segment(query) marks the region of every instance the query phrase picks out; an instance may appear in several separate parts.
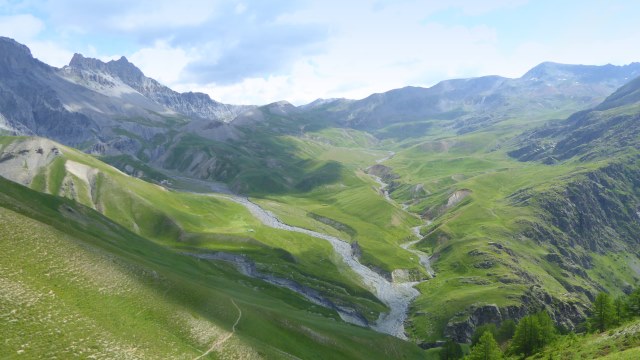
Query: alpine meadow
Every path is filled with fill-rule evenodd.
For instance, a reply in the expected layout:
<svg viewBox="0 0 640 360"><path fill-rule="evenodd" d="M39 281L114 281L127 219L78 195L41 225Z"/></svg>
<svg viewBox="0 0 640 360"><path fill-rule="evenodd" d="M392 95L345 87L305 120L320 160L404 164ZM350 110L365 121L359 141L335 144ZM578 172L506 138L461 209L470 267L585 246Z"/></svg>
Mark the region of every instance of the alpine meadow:
<svg viewBox="0 0 640 360"><path fill-rule="evenodd" d="M635 2L463 1L450 4L428 1L328 3L276 1L85 2L0 2L0 359L640 359L640 70Z"/></svg>

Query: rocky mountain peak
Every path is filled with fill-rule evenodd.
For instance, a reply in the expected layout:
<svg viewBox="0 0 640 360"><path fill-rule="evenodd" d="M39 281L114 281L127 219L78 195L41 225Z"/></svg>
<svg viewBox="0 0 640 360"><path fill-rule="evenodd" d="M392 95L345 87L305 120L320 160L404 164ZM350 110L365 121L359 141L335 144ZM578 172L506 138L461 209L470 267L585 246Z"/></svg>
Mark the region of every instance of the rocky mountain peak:
<svg viewBox="0 0 640 360"><path fill-rule="evenodd" d="M6 37L0 37L0 74L14 71L26 71L35 65L39 65L43 67L47 67L46 65L34 59L29 48L25 45L21 44L10 38Z"/></svg>
<svg viewBox="0 0 640 360"><path fill-rule="evenodd" d="M191 101L204 103L207 102L213 102L218 103L218 102L214 100L207 94L200 92L186 92L181 95L186 99L190 100Z"/></svg>
<svg viewBox="0 0 640 360"><path fill-rule="evenodd" d="M133 64L123 55L120 59L116 60L109 61L106 65L110 73L117 76L122 79L126 83L134 82L139 82L146 78L142 71Z"/></svg>
<svg viewBox="0 0 640 360"><path fill-rule="evenodd" d="M144 75L144 73L123 55L119 59L106 62L97 59L85 57L75 53L68 66L68 71L76 73L89 71L87 78L94 82L98 82L102 85L114 86L113 79L117 79L149 99L180 113L189 116L212 120L224 120L229 121L248 107L241 106L225 105L211 99L206 93L190 92L182 94L174 91L155 80ZM103 74L92 74L94 73L105 73Z"/></svg>
<svg viewBox="0 0 640 360"><path fill-rule="evenodd" d="M0 36L0 48L2 51L0 54L5 55L20 55L32 58L32 55L28 47L15 41L14 39Z"/></svg>
<svg viewBox="0 0 640 360"><path fill-rule="evenodd" d="M127 58L123 56L117 60L112 60L106 63L98 59L84 57L83 55L76 53L72 58L69 64L69 67L77 70L85 70L103 72L113 76L119 78L124 82L128 84L136 84L142 81L145 77L141 70L127 60Z"/></svg>
<svg viewBox="0 0 640 360"><path fill-rule="evenodd" d="M70 61L68 66L72 68L82 70L103 71L107 72L106 64L99 59L91 58L86 58L81 54L75 53Z"/></svg>

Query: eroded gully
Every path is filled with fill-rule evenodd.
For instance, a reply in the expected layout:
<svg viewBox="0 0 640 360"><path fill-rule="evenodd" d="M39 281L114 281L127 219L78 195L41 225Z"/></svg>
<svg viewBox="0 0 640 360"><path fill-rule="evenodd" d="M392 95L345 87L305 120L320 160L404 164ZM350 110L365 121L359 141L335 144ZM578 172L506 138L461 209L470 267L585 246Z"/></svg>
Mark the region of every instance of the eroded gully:
<svg viewBox="0 0 640 360"><path fill-rule="evenodd" d="M410 302L420 294L414 287L419 282L411 282L395 283L389 281L381 275L360 263L353 255L350 243L339 238L307 229L293 226L283 223L272 213L262 208L245 197L228 194L218 196L224 197L242 205L250 211L252 215L258 219L265 225L273 228L300 233L328 241L347 266L360 276L363 284L374 293L379 300L389 307L390 311L381 314L375 324L371 325L374 330L401 338L406 339L404 331L404 322L407 316L407 312Z"/></svg>

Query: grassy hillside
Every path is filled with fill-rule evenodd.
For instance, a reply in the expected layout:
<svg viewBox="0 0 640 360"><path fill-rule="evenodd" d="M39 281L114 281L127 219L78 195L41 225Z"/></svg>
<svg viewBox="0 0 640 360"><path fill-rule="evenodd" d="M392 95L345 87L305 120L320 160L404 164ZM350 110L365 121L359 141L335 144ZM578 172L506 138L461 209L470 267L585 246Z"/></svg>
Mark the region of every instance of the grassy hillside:
<svg viewBox="0 0 640 360"><path fill-rule="evenodd" d="M59 147L60 155L54 157L48 165L32 170L37 173L31 181L24 179L34 189L73 199L100 212L112 220L139 235L179 251L200 252L220 251L245 254L258 263L261 269L269 273L290 279L321 291L338 304L353 306L362 314L372 320L376 320L378 312L387 310L375 297L358 282L357 278L333 253L332 247L325 241L301 234L274 229L263 225L242 206L224 198L192 193L174 191L130 177L92 157L70 148L54 145ZM32 147L30 138L3 138L6 144L13 140L15 145ZM31 156L40 156L30 149Z"/></svg>
<svg viewBox="0 0 640 360"><path fill-rule="evenodd" d="M411 228L422 224L422 240L415 247L431 255L436 278L416 285L421 294L412 305L406 329L413 341L428 343L448 337L467 342L475 325L517 317L546 308L561 326L571 328L581 321L594 294L602 289L616 294L640 281L637 239L640 173L635 158L637 105L625 103L621 106L586 112L532 131L527 130L551 118L564 115L573 105L530 115L490 121L486 128L460 128L456 121L426 120L378 128L378 139L363 131L334 128L289 109L291 113L276 115L266 108L257 118L247 118L243 141L222 143L190 135L179 136L158 164L196 178L226 180L237 190L251 193L255 202L275 213L286 223L327 233L358 244L362 262L387 275L398 269L407 269L411 280L426 279L426 273L414 254L398 246L415 238ZM321 291L338 304L352 305L371 321L385 309L334 256L331 247L323 240L264 227L241 206L223 198L172 190L129 177L93 158L69 148L61 148L63 153L32 174L29 161L23 168L24 181L30 188L76 200L96 210L136 234L177 251L201 252L218 251L246 254L265 271ZM169 180L174 188L196 190L187 182L182 182L130 158L108 158L114 165L142 170L146 178L156 181ZM389 186L391 200L386 199L369 168L380 161L378 169ZM30 139L0 138L3 149ZM524 158L513 152L523 149L537 156ZM583 151L595 143L595 153ZM625 146L618 148L607 145L614 142ZM556 157L553 148L563 152Z"/></svg>
<svg viewBox="0 0 640 360"><path fill-rule="evenodd" d="M640 321L637 320L602 333L576 335L572 334L560 337L560 339L546 348L540 353L529 358L531 359L559 359L563 360L584 359L629 360L640 358Z"/></svg>
<svg viewBox="0 0 640 360"><path fill-rule="evenodd" d="M335 316L285 290L243 277L223 265L193 259L142 238L90 209L71 201L39 193L0 178L0 307L3 319L0 323L3 340L0 356L87 358L194 358L211 349L208 358L370 358L420 358L422 352L410 344L335 320Z"/></svg>
<svg viewBox="0 0 640 360"><path fill-rule="evenodd" d="M498 321L503 317L518 317L534 309L548 308L565 327L575 325L583 315L591 296L602 289L617 293L640 280L637 240L630 234L635 232L637 221L634 210L638 203L637 162L628 158L633 152L626 150L614 159L576 157L551 165L539 162L521 162L507 155L515 144L511 139L519 133L499 126L460 136L440 134L406 142L395 149L397 154L385 163L395 175L392 198L433 223L423 229L424 240L417 246L432 255L437 278L419 285L421 295L414 304L411 331L416 338L439 339L445 335L464 340L470 327L485 321ZM602 117L613 118L618 112L609 109ZM493 304L502 309L502 315L491 313ZM467 195L458 202L453 200L457 193Z"/></svg>

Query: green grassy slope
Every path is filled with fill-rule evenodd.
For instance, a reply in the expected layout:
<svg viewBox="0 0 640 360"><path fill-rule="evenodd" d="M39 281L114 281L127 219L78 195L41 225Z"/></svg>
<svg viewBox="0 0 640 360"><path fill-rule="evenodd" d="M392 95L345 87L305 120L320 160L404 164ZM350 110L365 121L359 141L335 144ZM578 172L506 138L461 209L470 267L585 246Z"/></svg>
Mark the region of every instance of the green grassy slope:
<svg viewBox="0 0 640 360"><path fill-rule="evenodd" d="M310 140L292 139L298 143L298 147L306 149L308 155L319 159L332 158L340 162L343 169L338 182L314 187L308 191L283 194L269 194L257 199L258 202L281 216L286 222L299 226L324 231L338 236L344 239L358 242L363 251L362 262L389 272L395 269L412 269L417 272L421 271L416 259L411 259L411 254L397 246L411 238L410 227L420 224L417 219L399 208L396 204L387 201L378 193L379 185L367 174L363 170L386 156L386 152L369 150L358 147L342 147L326 146ZM324 223L317 220L323 218Z"/></svg>
<svg viewBox="0 0 640 360"><path fill-rule="evenodd" d="M397 155L385 163L397 175L391 196L398 202L410 205L409 209L434 222L423 229L424 240L417 246L432 254L437 277L420 285L421 295L413 305L410 330L416 338L433 340L461 333L456 325L478 321L480 315L473 310L493 303L513 314L544 307L554 309L559 317L578 319L592 295L604 288L615 293L640 280L638 272L637 243L631 235L635 217L631 215L633 207L638 204L636 162L627 159L634 152L626 150L615 158L572 158L552 166L537 162L520 162L506 154L517 145L511 140L520 131L498 126L458 136L442 133L399 144L395 149ZM462 190L470 194L452 207L446 206L454 192ZM589 245L587 239L591 240L602 245ZM584 233L574 232L584 226ZM621 219L617 222L598 219ZM418 186L424 191L411 191Z"/></svg>
<svg viewBox="0 0 640 360"><path fill-rule="evenodd" d="M336 321L335 316L284 290L242 277L225 266L206 261L198 261L151 242L125 229L94 211L71 201L35 192L0 178L0 303L2 342L0 356L85 358L90 357L123 358L194 358L213 347L207 358L390 358L420 358L421 351L408 343ZM242 315L231 334L239 314L234 303L241 309Z"/></svg>
<svg viewBox="0 0 640 360"><path fill-rule="evenodd" d="M357 278L333 252L332 247L326 241L301 234L274 229L263 225L242 206L226 199L199 194L173 191L128 176L92 157L70 148L60 146L61 154L47 166L41 168L30 184L34 189L70 198L95 209L114 221L139 235L180 251L198 252L221 251L246 254L259 264L263 271L293 280L321 291L338 304L348 304L373 321L378 313L387 310L375 297L358 282ZM77 176L81 170L91 173L88 181ZM25 138L13 141L29 141Z"/></svg>
<svg viewBox="0 0 640 360"><path fill-rule="evenodd" d="M559 359L563 360L584 359L631 360L640 358L640 321L636 320L621 326L602 333L574 335L574 334L560 337L560 339L546 348L542 352L531 357L528 359Z"/></svg>

